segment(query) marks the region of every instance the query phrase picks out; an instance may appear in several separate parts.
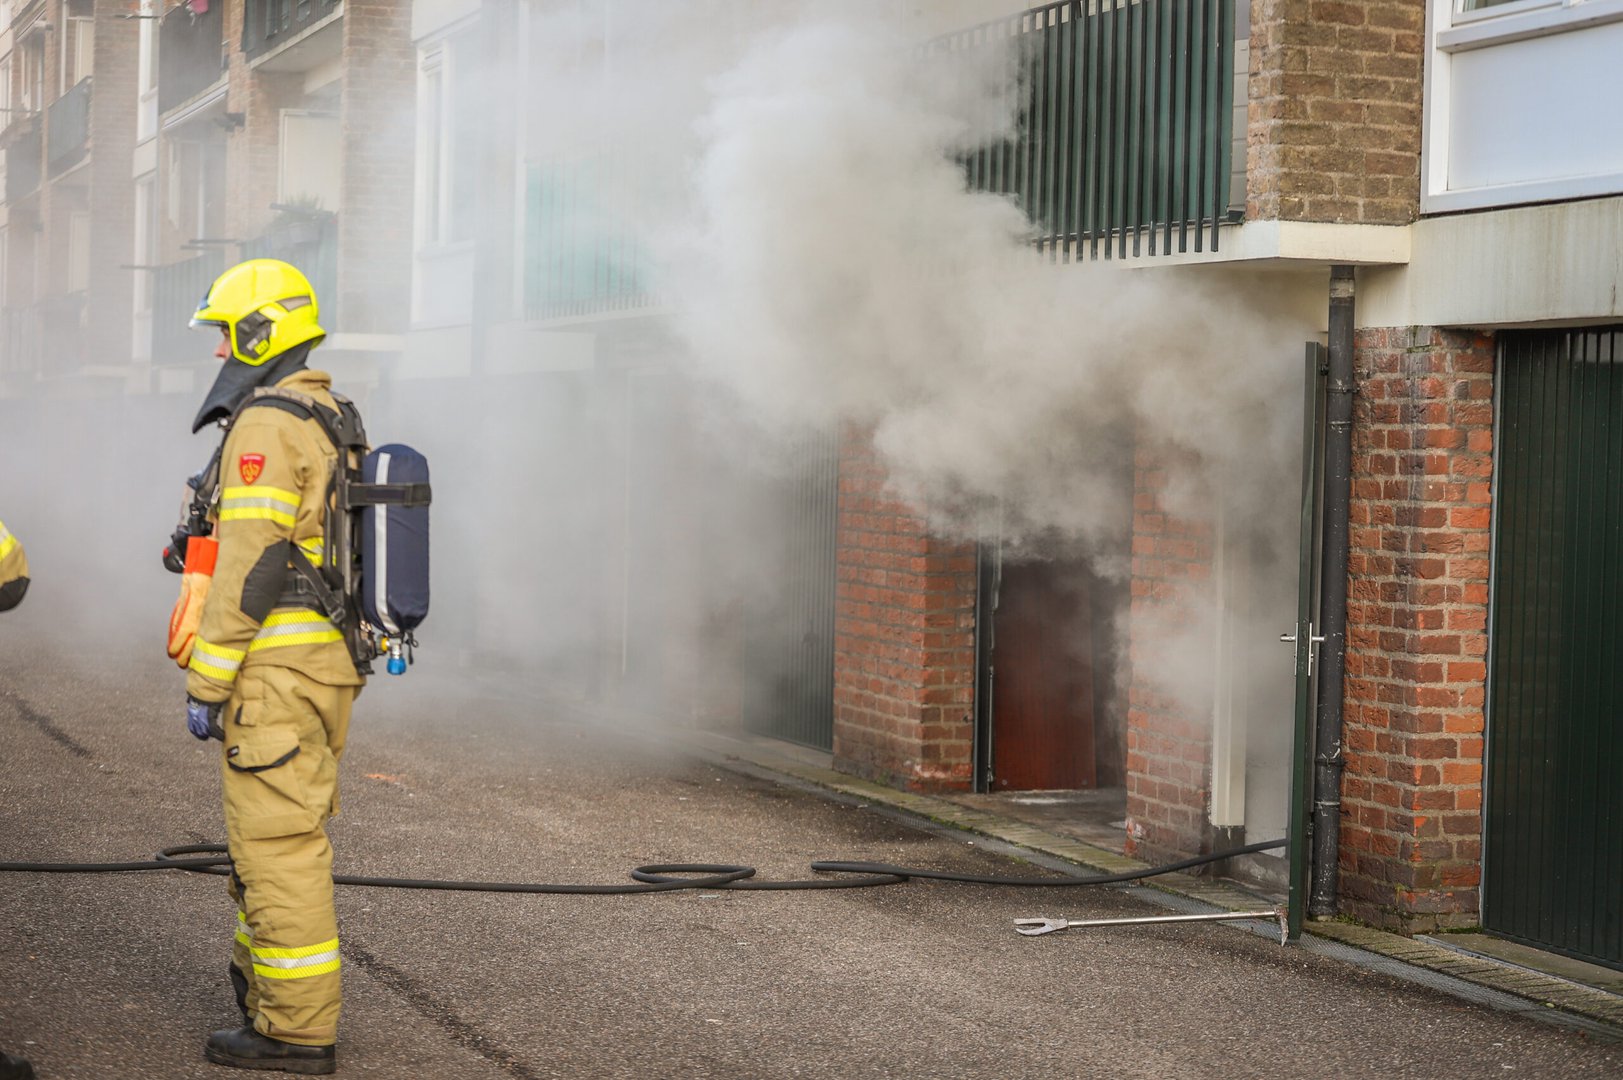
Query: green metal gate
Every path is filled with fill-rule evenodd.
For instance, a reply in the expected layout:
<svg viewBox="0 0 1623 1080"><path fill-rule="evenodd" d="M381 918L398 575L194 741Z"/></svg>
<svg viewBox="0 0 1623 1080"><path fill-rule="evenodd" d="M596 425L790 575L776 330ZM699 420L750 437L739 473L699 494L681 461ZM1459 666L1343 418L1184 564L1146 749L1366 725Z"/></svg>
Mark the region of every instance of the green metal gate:
<svg viewBox="0 0 1623 1080"><path fill-rule="evenodd" d="M1609 966L1623 968L1623 327L1600 330L1501 333L1499 346L1496 508L1486 769L1483 923L1496 934Z"/></svg>
<svg viewBox="0 0 1623 1080"><path fill-rule="evenodd" d="M748 608L745 618L743 708L746 727L755 732L824 750L832 749L837 500L838 496L838 438L833 430L803 439L794 449L787 471L761 481L757 500L770 523L762 538L777 587Z"/></svg>

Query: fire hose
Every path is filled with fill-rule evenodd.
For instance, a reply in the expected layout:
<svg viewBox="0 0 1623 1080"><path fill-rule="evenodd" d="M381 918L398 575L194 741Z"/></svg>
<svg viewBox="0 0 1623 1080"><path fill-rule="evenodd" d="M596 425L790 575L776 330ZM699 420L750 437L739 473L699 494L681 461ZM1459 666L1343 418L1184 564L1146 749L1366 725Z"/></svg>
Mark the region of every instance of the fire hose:
<svg viewBox="0 0 1623 1080"><path fill-rule="evenodd" d="M809 865L814 872L848 876L797 880L757 880L754 866L713 863L670 863L642 865L630 871L630 883L586 884L525 883L333 875L334 884L365 887L529 894L575 894L598 895L668 892L682 890L781 890L864 888L897 885L913 879L1014 887L1072 887L1122 884L1177 872L1243 855L1285 847L1285 840L1271 840L1193 857L1171 863L1111 874L1067 877L1016 877L971 874L864 861L814 861ZM232 863L225 844L198 844L167 847L153 860L99 863L0 862L0 872L53 873L107 873L171 870L226 876ZM1266 912L1147 918L1085 922L1059 919L1016 919L1017 931L1030 937L1074 926L1280 917L1277 910Z"/></svg>

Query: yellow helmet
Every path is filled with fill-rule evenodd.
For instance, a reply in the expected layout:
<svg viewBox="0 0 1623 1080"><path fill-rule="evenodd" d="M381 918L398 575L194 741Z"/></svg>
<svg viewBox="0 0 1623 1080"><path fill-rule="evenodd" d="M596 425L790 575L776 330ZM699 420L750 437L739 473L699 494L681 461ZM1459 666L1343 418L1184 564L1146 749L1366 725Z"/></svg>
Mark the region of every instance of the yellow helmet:
<svg viewBox="0 0 1623 1080"><path fill-rule="evenodd" d="M302 343L322 339L326 334L318 322L318 307L312 287L304 274L288 263L272 259L250 259L227 270L216 279L191 320L190 326L216 325L226 330L234 358L254 368Z"/></svg>

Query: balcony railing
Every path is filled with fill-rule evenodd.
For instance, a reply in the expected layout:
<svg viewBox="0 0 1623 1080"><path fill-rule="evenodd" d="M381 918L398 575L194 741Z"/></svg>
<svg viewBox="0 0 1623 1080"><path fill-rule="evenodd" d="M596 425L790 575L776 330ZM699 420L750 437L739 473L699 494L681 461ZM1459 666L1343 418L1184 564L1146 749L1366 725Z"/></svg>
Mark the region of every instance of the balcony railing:
<svg viewBox="0 0 1623 1080"><path fill-rule="evenodd" d="M29 128L15 135L6 146L5 196L8 202L14 202L34 192L39 186L43 172L42 149L43 143L38 125L36 120Z"/></svg>
<svg viewBox="0 0 1623 1080"><path fill-rule="evenodd" d="M45 297L30 305L0 310L0 376L23 377L35 376L52 377L77 373L97 359L88 352L87 295L84 291Z"/></svg>
<svg viewBox="0 0 1623 1080"><path fill-rule="evenodd" d="M227 251L217 248L152 270L152 361L157 364L179 364L199 362L207 358L217 342L188 328L191 318L217 276L237 260L227 258ZM307 275L318 299L320 322L328 332L334 332L337 316L337 220L331 215L315 215L311 219L282 222L258 238L240 243L239 259L274 258L289 262Z"/></svg>
<svg viewBox="0 0 1623 1080"><path fill-rule="evenodd" d="M39 311L31 307L0 308L0 377L29 375L38 370L41 353Z"/></svg>
<svg viewBox="0 0 1623 1080"><path fill-rule="evenodd" d="M609 209L596 196L599 178L609 166L602 161L565 167L532 164L528 169L524 282L526 318L543 320L645 308L653 303L648 290L649 254L636 225L620 211Z"/></svg>
<svg viewBox="0 0 1623 1080"><path fill-rule="evenodd" d="M213 3L201 14L195 14L191 4L177 5L163 17L159 31L158 110L162 113L182 104L219 80L225 72L228 56L224 43L223 18L224 3Z"/></svg>
<svg viewBox="0 0 1623 1080"><path fill-rule="evenodd" d="M86 77L49 106L47 116L46 158L49 171L53 176L82 160L89 147L92 78Z"/></svg>
<svg viewBox="0 0 1623 1080"><path fill-rule="evenodd" d="M1019 48L1023 66L1021 122L1017 136L968 155L965 164L971 188L1017 198L1033 222L1039 246L1059 257L1122 257L1218 249L1219 223L1234 219L1229 198L1234 80L1234 0L1066 0L946 36L931 43L930 52L948 57L978 50Z"/></svg>
<svg viewBox="0 0 1623 1080"><path fill-rule="evenodd" d="M213 282L226 267L224 252L209 250L195 256L153 269L152 340L152 359L155 364L197 363L206 360L217 343L217 337L212 339L189 328L191 318Z"/></svg>
<svg viewBox="0 0 1623 1080"><path fill-rule="evenodd" d="M244 54L251 60L297 37L299 33L332 14L341 5L341 0L246 0L242 46Z"/></svg>
<svg viewBox="0 0 1623 1080"><path fill-rule="evenodd" d="M324 329L331 333L336 329L338 316L337 273L337 220L335 216L317 211L285 212L286 218L262 235L241 244L241 259L271 258L290 263L304 273L310 282L318 303L318 317Z"/></svg>

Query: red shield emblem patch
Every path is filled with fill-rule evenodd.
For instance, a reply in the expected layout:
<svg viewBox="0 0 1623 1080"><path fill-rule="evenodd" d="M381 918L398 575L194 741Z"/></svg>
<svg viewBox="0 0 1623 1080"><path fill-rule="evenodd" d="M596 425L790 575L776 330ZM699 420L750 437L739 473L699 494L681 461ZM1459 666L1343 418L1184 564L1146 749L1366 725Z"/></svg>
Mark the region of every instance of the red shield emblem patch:
<svg viewBox="0 0 1623 1080"><path fill-rule="evenodd" d="M239 458L239 472L244 482L252 485L262 473L265 459L263 454L242 454Z"/></svg>

